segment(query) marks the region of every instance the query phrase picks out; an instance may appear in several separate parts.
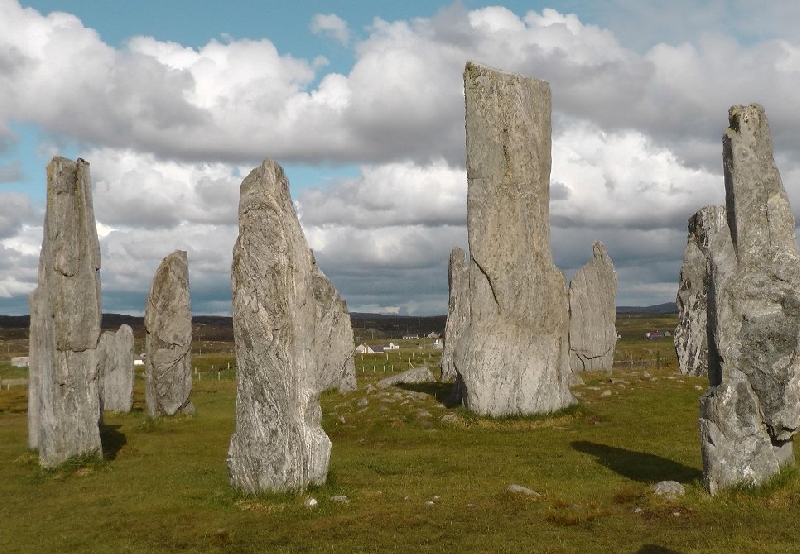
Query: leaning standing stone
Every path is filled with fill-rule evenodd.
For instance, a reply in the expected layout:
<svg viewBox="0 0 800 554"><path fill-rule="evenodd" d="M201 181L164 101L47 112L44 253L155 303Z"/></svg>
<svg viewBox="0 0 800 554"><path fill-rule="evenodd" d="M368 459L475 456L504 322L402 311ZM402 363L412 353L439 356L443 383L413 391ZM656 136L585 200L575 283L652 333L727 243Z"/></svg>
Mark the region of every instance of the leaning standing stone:
<svg viewBox="0 0 800 554"><path fill-rule="evenodd" d="M31 433L28 444L39 448L40 464L53 468L73 456L91 454L102 455L98 422L100 415L97 372L97 345L100 332L101 305L99 272L100 266L100 252L92 203L89 164L80 158L75 162L57 156L47 165L48 184L42 248L40 256L38 287L31 296L31 389L32 408L29 414L38 430Z"/></svg>
<svg viewBox="0 0 800 554"><path fill-rule="evenodd" d="M243 180L240 189L239 218L239 236L233 250L232 276L233 320L237 367L236 428L229 447L227 462L232 485L247 492L301 490L310 484L321 484L326 480L331 443L321 426L319 356L336 350L317 345L319 320L317 310L314 263L289 194L289 185L281 167L272 160L266 160ZM351 341L346 357L352 355L353 345ZM333 365L344 368L343 359Z"/></svg>
<svg viewBox="0 0 800 554"><path fill-rule="evenodd" d="M769 127L763 108L758 105L732 107L729 112L730 125L723 138L723 159L726 195L727 228L719 233L710 246L711 276L708 294L708 325L710 329L708 364L709 388L701 400L699 421L704 481L711 493L738 483L759 484L775 474L783 464L793 463L792 439L800 424L800 257L797 250L794 218L773 157Z"/></svg>
<svg viewBox="0 0 800 554"><path fill-rule="evenodd" d="M679 317L673 339L680 372L688 375L707 376L708 340L707 318L708 304L707 292L710 278L708 272L709 248L720 231L727 231L726 216L724 206L706 206L693 215L688 222L688 238L680 274L679 288L676 300Z"/></svg>
<svg viewBox="0 0 800 554"><path fill-rule="evenodd" d="M549 185L551 160L550 89L547 82L495 70L468 62L465 72L467 175L468 179L467 222L470 257L468 299L470 306L469 320L456 346L453 359L461 381L464 407L477 413L496 416L552 412L576 402L569 390L568 298L565 277L552 261L549 240Z"/></svg>
<svg viewBox="0 0 800 554"><path fill-rule="evenodd" d="M192 326L187 252L176 251L162 260L155 274L146 305L144 322L146 333L145 349L146 409L148 417L194 413L194 407L190 400L192 387L191 354Z"/></svg>
<svg viewBox="0 0 800 554"><path fill-rule="evenodd" d="M101 335L98 348L98 372L102 382L101 391L101 410L121 412L130 412L133 400L134 366L134 336L132 328L124 323L116 332L106 331Z"/></svg>
<svg viewBox="0 0 800 554"><path fill-rule="evenodd" d="M445 335L441 361L441 380L451 380L456 378L456 370L453 360L453 355L456 345L469 318L469 307L467 295L469 288L469 272L466 260L466 252L458 247L453 247L450 256L448 270L449 299L448 312L445 329Z"/></svg>
<svg viewBox="0 0 800 554"><path fill-rule="evenodd" d="M603 244L598 241L593 244L593 258L575 274L569 285L569 294L570 316L569 323L570 365L572 372L587 371L612 371L614 352L616 341L616 295L617 281L613 264Z"/></svg>
<svg viewBox="0 0 800 554"><path fill-rule="evenodd" d="M330 281L319 268L312 256L312 293L316 310L315 331L315 341L318 352L318 390L335 388L342 392L357 389L354 359L354 340L350 316L346 303Z"/></svg>

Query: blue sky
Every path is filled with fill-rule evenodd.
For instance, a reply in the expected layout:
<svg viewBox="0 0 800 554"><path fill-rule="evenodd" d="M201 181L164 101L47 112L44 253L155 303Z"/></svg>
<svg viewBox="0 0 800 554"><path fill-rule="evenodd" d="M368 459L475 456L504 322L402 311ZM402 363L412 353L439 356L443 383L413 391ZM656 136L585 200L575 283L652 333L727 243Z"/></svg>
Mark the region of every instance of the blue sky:
<svg viewBox="0 0 800 554"><path fill-rule="evenodd" d="M761 102L770 119L778 164L792 203L800 207L799 125L800 45L793 26L800 16L795 2L610 0L606 2L304 2L300 6L277 2L93 1L0 0L0 313L26 313L28 292L35 286L47 163L53 154L86 158L92 165L95 209L101 238L104 311L141 313L151 277L161 259L176 248L188 250L195 313L230 313L229 264L235 237L239 181L265 157L272 157L284 166L307 238L321 266L354 310L422 314L445 313L447 302L446 264L451 246L466 247L466 189L461 71L469 59L550 81L553 94L553 168L551 176L551 244L556 264L570 275L590 259L592 241L603 240L618 270L618 305L646 305L674 300L689 216L705 204L723 202L720 141L730 104Z"/></svg>

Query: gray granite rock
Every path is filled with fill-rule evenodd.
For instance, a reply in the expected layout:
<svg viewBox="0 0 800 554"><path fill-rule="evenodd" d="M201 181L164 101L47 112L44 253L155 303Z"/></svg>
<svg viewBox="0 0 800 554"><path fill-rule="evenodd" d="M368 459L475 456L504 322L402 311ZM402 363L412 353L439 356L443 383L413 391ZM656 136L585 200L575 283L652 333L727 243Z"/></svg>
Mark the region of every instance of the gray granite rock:
<svg viewBox="0 0 800 554"><path fill-rule="evenodd" d="M711 493L738 483L758 484L775 474L783 464L793 463L792 438L800 425L800 260L796 245L794 219L772 153L772 145L767 118L761 105L733 106L729 112L730 125L723 138L723 161L725 181L727 230L720 231L710 245L710 281L708 295L709 352L708 357L709 388L700 401L700 429L704 482Z"/></svg>
<svg viewBox="0 0 800 554"><path fill-rule="evenodd" d="M100 336L98 348L98 374L101 380L100 393L100 401L101 411L131 412L133 401L134 367L134 336L132 328L124 323L117 332L107 331Z"/></svg>
<svg viewBox="0 0 800 554"><path fill-rule="evenodd" d="M460 247L453 247L449 258L448 275L449 297L448 309L440 367L441 367L441 380L451 380L456 378L456 370L453 360L453 355L456 345L463 330L469 319L469 305L467 295L469 287L469 271L467 263L467 254Z"/></svg>
<svg viewBox="0 0 800 554"><path fill-rule="evenodd" d="M654 494L662 497L669 501L673 501L685 495L685 488L681 483L674 481L662 481L655 484L653 488Z"/></svg>
<svg viewBox="0 0 800 554"><path fill-rule="evenodd" d="M357 389L357 385L353 355L354 351L354 340L350 316L345 302L332 284L317 265L312 254L312 294L316 310L315 329L315 347L317 351L319 390L335 388L343 392Z"/></svg>
<svg viewBox="0 0 800 554"><path fill-rule="evenodd" d="M194 414L194 407L190 399L192 388L191 346L192 334L191 307L187 252L175 251L162 260L154 276L146 306L144 320L145 332L145 376L146 384L145 395L147 416L152 418L165 415Z"/></svg>
<svg viewBox="0 0 800 554"><path fill-rule="evenodd" d="M89 163L81 159L74 162L57 156L47 166L47 202L39 267L38 287L31 296L31 349L29 357L33 362L30 367L31 408L29 415L33 429L29 437L30 446L38 448L41 466L54 467L75 455L102 455L98 422L100 417L97 371L97 347L100 331L101 305L99 272L100 266L100 253L92 202Z"/></svg>
<svg viewBox="0 0 800 554"><path fill-rule="evenodd" d="M311 484L320 484L326 480L331 443L321 426L319 359L321 353L333 351L317 344L319 319L314 294L314 263L289 194L289 185L281 167L272 160L266 160L243 180L240 189L239 218L239 236L233 251L232 275L233 319L237 364L236 428L229 447L227 463L232 485L247 492L301 490ZM345 360L339 360L333 366L344 367Z"/></svg>
<svg viewBox="0 0 800 554"><path fill-rule="evenodd" d="M588 371L604 371L611 372L617 335L615 323L616 319L616 297L617 281L613 264L603 244L598 241L593 244L593 258L573 276L569 286L569 325L570 367L573 372Z"/></svg>
<svg viewBox="0 0 800 554"><path fill-rule="evenodd" d="M453 359L461 384L462 400L465 407L476 413L495 416L542 413L557 410L576 402L569 390L568 297L564 274L553 264L549 241L549 187L551 154L550 93L549 83L468 63L465 70L467 176L468 180L467 219L470 256L468 301L470 308L469 320L456 345Z"/></svg>
<svg viewBox="0 0 800 554"><path fill-rule="evenodd" d="M412 368L404 372L387 377L379 381L376 385L380 388L386 388L398 384L406 383L408 384L434 382L435 378L430 370L425 366Z"/></svg>
<svg viewBox="0 0 800 554"><path fill-rule="evenodd" d="M688 222L688 238L680 274L679 288L676 301L680 318L673 337L680 372L687 375L702 376L707 375L708 342L707 315L708 308L707 293L709 282L709 248L718 233L723 230L727 231L726 215L724 206L706 206L693 215Z"/></svg>

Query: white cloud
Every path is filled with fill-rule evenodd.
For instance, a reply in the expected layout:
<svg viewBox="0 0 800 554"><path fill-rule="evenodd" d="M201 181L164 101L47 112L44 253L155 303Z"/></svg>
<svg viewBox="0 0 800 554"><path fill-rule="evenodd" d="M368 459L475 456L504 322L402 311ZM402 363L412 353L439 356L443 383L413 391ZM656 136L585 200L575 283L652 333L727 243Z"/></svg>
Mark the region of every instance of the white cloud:
<svg viewBox="0 0 800 554"><path fill-rule="evenodd" d="M334 14L315 14L309 26L310 30L316 34L322 34L332 38L341 44L346 46L349 42L350 36L349 28L346 21Z"/></svg>
<svg viewBox="0 0 800 554"><path fill-rule="evenodd" d="M327 72L324 58L306 60L279 51L269 39L212 41L197 49L140 35L114 49L72 15L55 13L45 17L10 0L0 0L0 136L12 139L11 122L39 124L45 132L39 150L56 153L64 142L80 144L81 155L92 163L95 211L103 233L103 286L110 298L143 297L159 260L175 248L188 249L196 304L217 312L228 306L230 251L235 240L238 185L248 170L267 155L284 164L358 164L360 174L296 196L304 229L322 267L352 306L398 306L401 311L443 310L446 303L446 264L451 245L466 246L462 70L469 59L550 81L553 97L552 241L555 260L570 273L589 259L592 239L603 239L619 270L621 300L628 304L672 299L689 216L705 204L723 201L720 140L731 104L758 101L765 106L772 125L776 156L792 203L800 209L800 134L795 92L800 88L800 44L777 3L759 7L760 18L745 42L712 21L734 24L750 0L699 7L684 31L678 28L687 3L616 3L630 18L621 26L602 27L552 9L517 14L498 6L469 11L458 3L444 8L433 17L395 21L373 20L364 39L352 44L356 63L345 73ZM41 235L41 215L23 195L4 193L0 208L0 240L5 260L13 260L14 274L0 273L0 295L18 295L33 287ZM349 26L338 16L317 14L310 28L349 46ZM634 39L638 30L662 23L682 38L673 41L662 30L658 40L643 45ZM0 162L0 179L20 177L19 164ZM605 6L596 11L611 21Z"/></svg>

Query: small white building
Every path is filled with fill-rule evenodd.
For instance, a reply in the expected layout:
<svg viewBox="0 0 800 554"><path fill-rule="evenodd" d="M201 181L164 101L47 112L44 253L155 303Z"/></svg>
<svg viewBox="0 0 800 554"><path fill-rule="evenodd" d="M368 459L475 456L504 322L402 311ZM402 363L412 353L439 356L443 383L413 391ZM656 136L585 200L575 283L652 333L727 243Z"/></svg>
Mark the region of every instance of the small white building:
<svg viewBox="0 0 800 554"><path fill-rule="evenodd" d="M11 357L11 363L12 367L22 368L26 368L29 364L29 360L27 356L23 357Z"/></svg>
<svg viewBox="0 0 800 554"><path fill-rule="evenodd" d="M355 349L355 353L360 354L372 354L376 352L369 346L363 343L361 344Z"/></svg>
<svg viewBox="0 0 800 554"><path fill-rule="evenodd" d="M395 343L390 342L388 346L384 347L384 350L396 350L400 348L399 345L393 344Z"/></svg>

